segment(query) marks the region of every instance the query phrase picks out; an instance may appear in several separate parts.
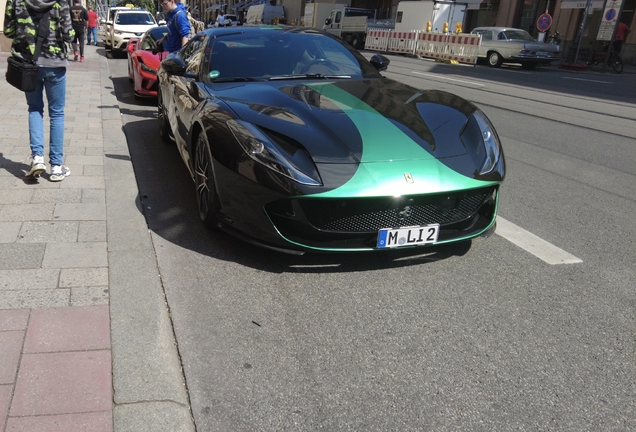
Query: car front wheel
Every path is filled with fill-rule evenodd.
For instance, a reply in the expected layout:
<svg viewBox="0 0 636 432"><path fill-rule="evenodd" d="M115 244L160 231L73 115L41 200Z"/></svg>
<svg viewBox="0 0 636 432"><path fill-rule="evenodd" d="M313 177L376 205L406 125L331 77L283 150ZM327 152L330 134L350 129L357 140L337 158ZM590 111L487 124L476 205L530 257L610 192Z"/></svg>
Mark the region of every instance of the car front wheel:
<svg viewBox="0 0 636 432"><path fill-rule="evenodd" d="M216 189L212 164L212 160L210 148L205 132L201 132L197 139L194 157L194 173L198 208L200 217L203 222L209 229L216 229L216 216L220 210L220 201Z"/></svg>
<svg viewBox="0 0 636 432"><path fill-rule="evenodd" d="M503 60L499 53L492 51L494 52L489 53L488 58L489 65L493 67L500 67L503 61Z"/></svg>

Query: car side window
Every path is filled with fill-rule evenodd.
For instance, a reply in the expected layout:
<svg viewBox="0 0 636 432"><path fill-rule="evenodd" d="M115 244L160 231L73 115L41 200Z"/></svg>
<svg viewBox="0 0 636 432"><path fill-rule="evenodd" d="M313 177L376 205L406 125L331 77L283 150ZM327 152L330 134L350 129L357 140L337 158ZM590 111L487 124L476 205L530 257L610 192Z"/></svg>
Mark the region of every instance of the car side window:
<svg viewBox="0 0 636 432"><path fill-rule="evenodd" d="M506 40L506 36L505 36L504 32L500 32L499 34L498 32L497 39L500 40Z"/></svg>
<svg viewBox="0 0 636 432"><path fill-rule="evenodd" d="M148 35L146 35L142 40L140 45L141 47L140 49L148 51L153 49L154 45L154 44L151 37Z"/></svg>
<svg viewBox="0 0 636 432"><path fill-rule="evenodd" d="M204 52L205 42L206 38L205 35L200 35L193 38L187 45L184 49L182 53L182 57L186 66L186 72L198 75L199 71L199 67L201 63L201 58Z"/></svg>

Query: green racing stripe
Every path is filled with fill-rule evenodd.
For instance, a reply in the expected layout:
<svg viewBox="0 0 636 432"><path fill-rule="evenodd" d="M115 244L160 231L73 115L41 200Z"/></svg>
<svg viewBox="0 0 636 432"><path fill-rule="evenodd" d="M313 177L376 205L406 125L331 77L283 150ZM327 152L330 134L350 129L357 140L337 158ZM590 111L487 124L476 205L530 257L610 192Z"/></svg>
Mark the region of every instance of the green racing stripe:
<svg viewBox="0 0 636 432"><path fill-rule="evenodd" d="M363 145L361 161L357 171L349 181L336 189L306 197L339 197L394 196L440 192L483 187L498 182L476 180L465 176L449 168L411 139L396 126L366 103L333 84L309 84L312 88L336 105L349 117L360 133ZM412 184L407 181L409 175L413 180Z"/></svg>

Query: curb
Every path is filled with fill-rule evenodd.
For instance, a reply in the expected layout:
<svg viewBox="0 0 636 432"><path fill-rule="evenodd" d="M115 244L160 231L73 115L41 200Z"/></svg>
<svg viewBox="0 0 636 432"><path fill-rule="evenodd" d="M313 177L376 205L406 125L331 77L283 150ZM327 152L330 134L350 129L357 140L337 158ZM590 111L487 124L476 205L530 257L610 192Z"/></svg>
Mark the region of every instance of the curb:
<svg viewBox="0 0 636 432"><path fill-rule="evenodd" d="M141 211L138 187L123 127L120 110L111 79L107 58L99 55L104 149L104 166L106 190L108 257L110 289L110 308L113 375L113 415L115 431L195 431L179 355L156 260L155 252L145 218Z"/></svg>

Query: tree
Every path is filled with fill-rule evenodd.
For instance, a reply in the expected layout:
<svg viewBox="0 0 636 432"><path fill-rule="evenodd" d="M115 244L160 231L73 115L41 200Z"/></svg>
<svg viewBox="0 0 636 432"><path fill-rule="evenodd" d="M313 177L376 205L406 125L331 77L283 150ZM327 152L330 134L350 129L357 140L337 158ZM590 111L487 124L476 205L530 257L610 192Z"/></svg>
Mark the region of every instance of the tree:
<svg viewBox="0 0 636 432"><path fill-rule="evenodd" d="M146 9L154 15L157 10L156 0L117 0L116 6L126 6L131 4L136 7Z"/></svg>

